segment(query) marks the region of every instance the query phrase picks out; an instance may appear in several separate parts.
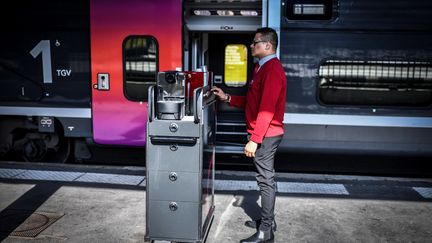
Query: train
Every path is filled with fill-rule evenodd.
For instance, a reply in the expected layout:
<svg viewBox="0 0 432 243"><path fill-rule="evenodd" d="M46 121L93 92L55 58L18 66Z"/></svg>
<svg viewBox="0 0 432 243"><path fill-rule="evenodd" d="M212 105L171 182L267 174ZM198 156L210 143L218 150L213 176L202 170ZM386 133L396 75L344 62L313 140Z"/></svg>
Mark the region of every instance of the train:
<svg viewBox="0 0 432 243"><path fill-rule="evenodd" d="M125 150L133 148L145 154L148 88L156 83L157 73L161 71L199 71L205 69L212 73L213 83L231 95L245 95L254 64L249 48L257 28L270 27L277 31L279 38L277 54L283 65L287 80L286 107L284 117L285 134L277 153L299 152L316 154L389 155L432 157L432 2L427 0L401 0L387 1L365 0L165 0L152 1L131 0L41 0L37 1L13 1L3 7L0 16L0 117L0 160L13 158L31 162L46 161L58 162L91 160L97 151ZM220 102L217 108L216 132L217 154L237 156L242 153L246 138L244 111Z"/></svg>

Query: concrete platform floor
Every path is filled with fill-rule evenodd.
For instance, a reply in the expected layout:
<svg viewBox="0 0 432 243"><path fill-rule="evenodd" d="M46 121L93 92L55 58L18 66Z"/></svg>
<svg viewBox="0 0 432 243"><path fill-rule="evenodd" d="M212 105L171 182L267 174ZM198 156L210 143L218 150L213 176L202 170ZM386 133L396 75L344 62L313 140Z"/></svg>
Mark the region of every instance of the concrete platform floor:
<svg viewBox="0 0 432 243"><path fill-rule="evenodd" d="M276 214L278 225L275 242L432 242L432 179L393 178L331 175L277 174L278 192L276 206ZM145 169L139 167L129 168L70 166L8 164L0 166L0 213L9 210L27 210L31 212L48 212L64 214L61 218L34 238L0 235L0 242L144 242L145 226L145 187L140 179ZM258 217L259 193L253 185L253 173L244 172L218 171L217 176L217 188L215 199L216 213L206 242L238 242L254 233L255 230L244 227L244 221ZM104 175L129 176L133 183L111 182L102 179L96 182L73 179L64 180L56 174L50 179L41 177L36 171L67 173L63 176L71 176L71 173L80 173L77 179L96 174L100 177ZM24 173L34 174L27 178ZM15 228L19 225L6 225Z"/></svg>

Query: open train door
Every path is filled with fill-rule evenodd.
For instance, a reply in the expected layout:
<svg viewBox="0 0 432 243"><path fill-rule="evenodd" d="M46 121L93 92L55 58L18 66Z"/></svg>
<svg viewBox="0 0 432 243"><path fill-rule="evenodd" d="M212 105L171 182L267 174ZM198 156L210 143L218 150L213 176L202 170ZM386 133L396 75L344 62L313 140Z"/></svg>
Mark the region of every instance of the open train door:
<svg viewBox="0 0 432 243"><path fill-rule="evenodd" d="M146 140L147 94L148 87L156 83L156 75L159 70L173 70L177 67L181 67L182 5L181 1L175 0L144 1L138 0L113 1L102 0L90 0L91 49L92 101L93 133L94 141L99 144L112 145L121 145L144 146Z"/></svg>
<svg viewBox="0 0 432 243"><path fill-rule="evenodd" d="M186 37L185 58L184 65L192 70L203 65L207 66L208 70L212 72L214 77L214 84L231 95L245 96L254 66L254 61L250 51L250 45L253 40L256 29L262 27L263 1L228 1L230 2L193 0L185 2L185 13ZM242 153L247 137L244 109L232 107L222 102L218 102L216 138L218 155L225 154L229 155Z"/></svg>

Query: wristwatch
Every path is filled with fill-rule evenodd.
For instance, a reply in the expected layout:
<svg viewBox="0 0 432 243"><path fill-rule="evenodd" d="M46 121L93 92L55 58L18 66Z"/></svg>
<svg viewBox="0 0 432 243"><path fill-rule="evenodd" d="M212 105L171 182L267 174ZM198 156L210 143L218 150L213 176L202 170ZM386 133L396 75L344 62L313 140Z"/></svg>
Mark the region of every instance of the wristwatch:
<svg viewBox="0 0 432 243"><path fill-rule="evenodd" d="M231 97L228 93L225 93L226 97L224 100L224 102L229 103L230 103Z"/></svg>

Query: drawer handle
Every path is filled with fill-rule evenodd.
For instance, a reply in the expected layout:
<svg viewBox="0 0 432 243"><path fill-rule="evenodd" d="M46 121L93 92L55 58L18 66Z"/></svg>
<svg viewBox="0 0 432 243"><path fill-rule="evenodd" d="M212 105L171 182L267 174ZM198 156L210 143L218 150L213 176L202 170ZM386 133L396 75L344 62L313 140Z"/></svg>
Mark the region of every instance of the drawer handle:
<svg viewBox="0 0 432 243"><path fill-rule="evenodd" d="M178 130L178 125L175 123L171 123L169 127L169 130L174 133L175 132L179 131Z"/></svg>
<svg viewBox="0 0 432 243"><path fill-rule="evenodd" d="M151 136L150 139L151 143L155 145L166 145L179 144L183 146L194 146L197 142L197 138L193 137L187 137L169 136Z"/></svg>
<svg viewBox="0 0 432 243"><path fill-rule="evenodd" d="M176 211L178 208L178 206L176 202L171 202L169 205L169 209L172 211Z"/></svg>
<svg viewBox="0 0 432 243"><path fill-rule="evenodd" d="M176 181L178 178L177 174L175 172L171 172L169 175L169 179L172 181Z"/></svg>

